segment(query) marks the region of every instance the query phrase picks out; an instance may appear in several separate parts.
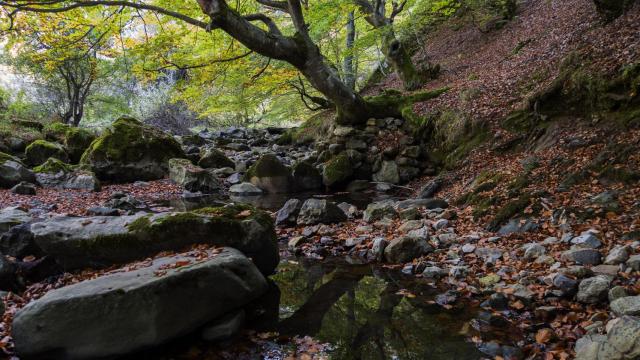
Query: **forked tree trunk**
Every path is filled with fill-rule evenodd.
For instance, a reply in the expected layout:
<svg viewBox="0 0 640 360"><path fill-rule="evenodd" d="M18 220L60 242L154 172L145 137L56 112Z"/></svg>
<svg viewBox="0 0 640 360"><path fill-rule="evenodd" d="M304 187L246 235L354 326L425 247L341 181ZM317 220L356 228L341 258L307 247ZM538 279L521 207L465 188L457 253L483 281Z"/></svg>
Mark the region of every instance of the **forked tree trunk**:
<svg viewBox="0 0 640 360"><path fill-rule="evenodd" d="M424 77L420 73L415 67L410 55L407 50L396 37L395 34L391 28L389 28L383 39L383 52L386 59L398 75L403 84L404 90L414 90L419 88L424 81Z"/></svg>

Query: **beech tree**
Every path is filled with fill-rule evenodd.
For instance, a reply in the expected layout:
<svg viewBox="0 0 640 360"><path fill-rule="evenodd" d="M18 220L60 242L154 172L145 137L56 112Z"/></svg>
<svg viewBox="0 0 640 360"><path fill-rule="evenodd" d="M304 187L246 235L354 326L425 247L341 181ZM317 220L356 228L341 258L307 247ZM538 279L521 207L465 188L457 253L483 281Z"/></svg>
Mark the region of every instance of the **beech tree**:
<svg viewBox="0 0 640 360"><path fill-rule="evenodd" d="M308 80L311 85L335 105L338 115L338 121L343 124L361 123L373 116L385 116L383 108L371 104L341 79L335 68L330 66L317 45L309 35L309 28L305 21L302 0L255 0L264 6L264 11L247 14L242 14L229 6L225 0L198 0L194 3L185 0L171 2L159 0L140 1L104 0L49 0L45 1L23 0L0 1L11 27L17 15L28 12L42 15L65 12L85 8L105 7L128 8L138 11L149 11L159 16L170 17L206 31L223 31L251 51L272 59L284 61L292 65ZM284 35L274 19L268 15L268 9L276 9L280 12L287 14L295 30L294 35ZM193 11L196 4L200 11L200 16Z"/></svg>

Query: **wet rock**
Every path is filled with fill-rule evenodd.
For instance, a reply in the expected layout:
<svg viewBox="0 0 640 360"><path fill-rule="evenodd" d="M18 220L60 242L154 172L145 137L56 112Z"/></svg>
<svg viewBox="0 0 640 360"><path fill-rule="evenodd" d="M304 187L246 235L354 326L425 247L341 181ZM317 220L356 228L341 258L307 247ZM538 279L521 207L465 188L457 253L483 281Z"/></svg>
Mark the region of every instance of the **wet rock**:
<svg viewBox="0 0 640 360"><path fill-rule="evenodd" d="M454 304L457 300L458 294L456 291L450 290L444 293L440 294L438 294L434 299L437 304L442 306Z"/></svg>
<svg viewBox="0 0 640 360"><path fill-rule="evenodd" d="M600 252L594 249L582 248L577 248L566 251L562 253L561 258L564 261L569 261L584 265L597 265L601 263L601 256Z"/></svg>
<svg viewBox="0 0 640 360"><path fill-rule="evenodd" d="M185 155L179 143L171 136L151 126L145 125L135 119L123 117L115 121L110 129L104 132L102 136L95 140L82 156L81 164L88 166L99 179L120 182L128 182L140 180L148 181L162 178L168 175L168 160L172 158L184 158Z"/></svg>
<svg viewBox="0 0 640 360"><path fill-rule="evenodd" d="M425 254L432 252L433 248L428 243L426 239L422 238L418 238L407 236L393 239L384 250L385 260L391 263L406 263Z"/></svg>
<svg viewBox="0 0 640 360"><path fill-rule="evenodd" d="M214 148L207 148L202 154L198 162L198 166L207 169L211 168L216 169L228 167L231 168L235 168L235 163L230 159L221 151Z"/></svg>
<svg viewBox="0 0 640 360"><path fill-rule="evenodd" d="M264 212L244 206L212 208L201 209L193 212L177 213L138 214L127 216L114 216L80 218L62 216L32 224L31 228L35 242L44 253L54 258L67 270L91 267L104 267L145 258L160 252L172 250L177 251L194 244L204 244L234 247L251 257L258 268L266 274L271 274L279 261L276 236L270 216Z"/></svg>
<svg viewBox="0 0 640 360"><path fill-rule="evenodd" d="M289 199L284 205L276 214L276 219L275 221L276 225L295 225L299 213L302 206L302 201L295 199Z"/></svg>
<svg viewBox="0 0 640 360"><path fill-rule="evenodd" d="M423 270L422 274L424 278L431 279L439 279L447 275L447 271L439 267L435 266L428 266Z"/></svg>
<svg viewBox="0 0 640 360"><path fill-rule="evenodd" d="M35 185L31 183L23 181L20 182L20 183L11 188L11 192L15 194L24 195L36 195L37 191L37 189Z"/></svg>
<svg viewBox="0 0 640 360"><path fill-rule="evenodd" d="M348 219L345 213L334 203L326 200L314 199L308 199L303 203L297 219L297 224L300 225L329 224L342 222Z"/></svg>
<svg viewBox="0 0 640 360"><path fill-rule="evenodd" d="M611 282L610 278L603 276L597 276L585 279L580 282L579 288L577 296L577 301L588 304L596 304L603 301L607 299L609 288Z"/></svg>
<svg viewBox="0 0 640 360"><path fill-rule="evenodd" d="M628 315L635 316L640 316L640 296L625 296L617 299L610 303L611 310L618 316Z"/></svg>
<svg viewBox="0 0 640 360"><path fill-rule="evenodd" d="M385 200L385 201L370 203L365 210L363 216L363 220L367 222L373 222L385 218L395 218L399 215L394 207L395 203L393 200Z"/></svg>
<svg viewBox="0 0 640 360"><path fill-rule="evenodd" d="M254 185L250 183L246 183L237 184L230 187L229 192L231 195L240 197L247 196L255 196L263 194L263 190Z"/></svg>
<svg viewBox="0 0 640 360"><path fill-rule="evenodd" d="M99 358L120 356L145 348L155 346L198 329L208 321L218 318L256 299L268 290L266 280L250 260L237 250L226 248L210 260L198 262L193 258L178 256L156 259L151 266L131 271L117 273L82 282L51 291L41 298L28 304L16 314L13 323L13 333L17 355L27 358L73 359ZM194 264L181 268L171 268L177 261L190 261Z"/></svg>
<svg viewBox="0 0 640 360"><path fill-rule="evenodd" d="M611 249L605 259L604 264L609 265L617 265L626 262L629 258L631 252L629 246L617 246Z"/></svg>
<svg viewBox="0 0 640 360"><path fill-rule="evenodd" d="M496 310L503 310L507 308L508 306L508 299L504 294L500 293L493 293L485 303L483 303L483 306L488 307L490 307Z"/></svg>

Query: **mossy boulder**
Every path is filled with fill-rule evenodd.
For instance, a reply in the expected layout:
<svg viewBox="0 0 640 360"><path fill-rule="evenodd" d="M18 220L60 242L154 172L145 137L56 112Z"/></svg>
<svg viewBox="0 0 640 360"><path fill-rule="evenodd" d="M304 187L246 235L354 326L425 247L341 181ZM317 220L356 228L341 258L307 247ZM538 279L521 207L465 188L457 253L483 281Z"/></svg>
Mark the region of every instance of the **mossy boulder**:
<svg viewBox="0 0 640 360"><path fill-rule="evenodd" d="M316 190L322 188L322 176L318 170L311 164L307 162L298 162L293 166L292 173L293 179L295 183L295 187L296 191L303 191Z"/></svg>
<svg viewBox="0 0 640 360"><path fill-rule="evenodd" d="M132 118L123 117L115 121L110 129L106 130L104 134L92 142L90 146L82 156L80 163L89 167L102 180L107 180L117 182L127 182L139 180L153 180L162 178L168 175L168 160L174 158L184 158L185 154L177 141L171 136L158 129L144 124Z"/></svg>
<svg viewBox="0 0 640 360"><path fill-rule="evenodd" d="M25 155L28 163L35 166L40 165L47 161L50 158L55 158L64 162L68 162L69 158L67 153L63 146L60 144L43 140L36 140L29 145L25 150Z"/></svg>
<svg viewBox="0 0 640 360"><path fill-rule="evenodd" d="M170 179L190 192L200 192L208 194L218 192L221 188L219 180L213 172L194 165L187 159L176 158L169 160L169 175Z"/></svg>
<svg viewBox="0 0 640 360"><path fill-rule="evenodd" d="M199 161L198 160L198 165L203 168L211 168L216 169L228 167L235 168L235 163L230 159L221 151L217 149L211 148L207 148L202 154Z"/></svg>
<svg viewBox="0 0 640 360"><path fill-rule="evenodd" d="M5 153L0 152L0 188L10 188L24 181L29 182L35 182L35 176L32 171L27 168L19 159Z"/></svg>
<svg viewBox="0 0 640 360"><path fill-rule="evenodd" d="M250 257L263 274L271 275L279 262L279 255L276 236L272 219L267 213L248 206L226 206L228 207L206 208L191 212L181 212L148 214L140 213L135 215L114 217L102 216L81 218L75 217L63 217L53 218L33 225L31 229L34 235L34 240L44 253L52 257L67 270L90 267L106 267L116 264L121 264L146 258L163 251L178 251L196 244L204 244L233 247Z"/></svg>
<svg viewBox="0 0 640 360"><path fill-rule="evenodd" d="M42 129L45 139L49 141L58 142L62 143L64 141L66 134L73 126L59 122L54 122L49 124L48 124Z"/></svg>
<svg viewBox="0 0 640 360"><path fill-rule="evenodd" d="M250 167L245 175L245 180L250 182L259 188L269 193L285 193L293 191L293 183L290 168L286 166L280 161L276 155L272 154L265 154L254 164Z"/></svg>
<svg viewBox="0 0 640 360"><path fill-rule="evenodd" d="M325 163L322 176L324 185L331 188L336 188L347 184L352 178L354 174L353 164L351 162L347 154L343 152L334 157Z"/></svg>
<svg viewBox="0 0 640 360"><path fill-rule="evenodd" d="M90 131L86 129L78 128L71 128L65 133L64 143L70 158L71 162L75 163L79 162L83 154L89 147L96 138L95 134Z"/></svg>

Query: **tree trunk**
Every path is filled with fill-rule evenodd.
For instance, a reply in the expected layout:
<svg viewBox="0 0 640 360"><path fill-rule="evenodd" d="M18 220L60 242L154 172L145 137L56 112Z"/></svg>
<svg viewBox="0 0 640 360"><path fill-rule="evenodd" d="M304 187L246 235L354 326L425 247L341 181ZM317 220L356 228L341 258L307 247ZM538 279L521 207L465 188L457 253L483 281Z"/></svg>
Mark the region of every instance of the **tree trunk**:
<svg viewBox="0 0 640 360"><path fill-rule="evenodd" d="M346 46L348 53L345 57L343 67L345 83L350 89L355 89L355 85L356 77L354 66L354 56L353 51L355 39L356 32L354 12L353 11L349 13L347 25Z"/></svg>
<svg viewBox="0 0 640 360"><path fill-rule="evenodd" d="M391 28L389 28L383 39L383 51L386 59L396 72L403 84L404 90L414 90L420 87L425 79L423 77L415 67L410 55L407 50L396 37L395 34Z"/></svg>

